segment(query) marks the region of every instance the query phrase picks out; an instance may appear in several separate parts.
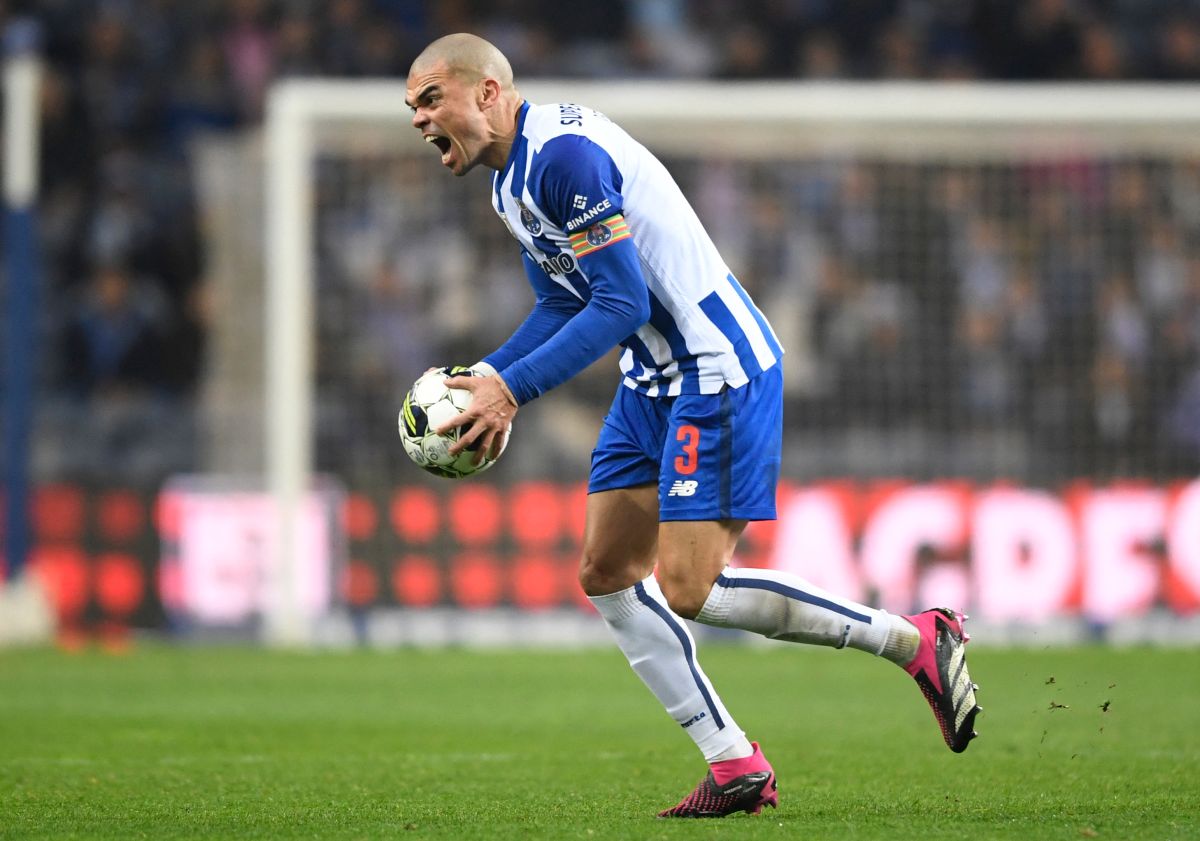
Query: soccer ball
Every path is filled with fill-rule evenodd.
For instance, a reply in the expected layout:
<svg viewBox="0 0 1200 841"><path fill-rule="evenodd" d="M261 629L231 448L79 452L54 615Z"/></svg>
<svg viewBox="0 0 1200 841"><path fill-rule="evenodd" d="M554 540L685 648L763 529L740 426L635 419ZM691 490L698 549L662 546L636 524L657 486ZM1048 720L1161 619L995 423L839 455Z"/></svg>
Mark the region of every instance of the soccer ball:
<svg viewBox="0 0 1200 841"><path fill-rule="evenodd" d="M487 470L497 461L507 443L507 434L500 453L493 458L486 455L477 466L474 462L478 441L456 456L450 455L449 450L466 428L454 429L443 435L436 434L435 429L467 408L472 398L471 392L464 389L446 387L445 380L453 376L480 376L474 370L460 365L431 370L419 377L405 397L398 418L399 432L404 450L416 464L426 471L445 478L463 478Z"/></svg>

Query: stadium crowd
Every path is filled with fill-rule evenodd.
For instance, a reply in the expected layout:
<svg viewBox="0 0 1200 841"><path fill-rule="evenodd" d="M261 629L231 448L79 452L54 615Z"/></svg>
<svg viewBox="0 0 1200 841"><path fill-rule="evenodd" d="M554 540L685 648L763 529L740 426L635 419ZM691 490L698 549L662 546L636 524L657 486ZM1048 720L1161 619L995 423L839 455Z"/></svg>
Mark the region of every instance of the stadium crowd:
<svg viewBox="0 0 1200 841"><path fill-rule="evenodd" d="M416 49L441 33L470 29L492 40L511 58L518 76L747 79L1200 80L1200 3L1171 0L776 0L732 4L710 0L614 0L591 16L552 0L287 0L229 0L182 4L168 0L0 0L0 21L31 14L41 22L48 67L43 102L41 227L48 264L43 325L45 404L72 433L71 446L42 463L42 472L148 480L195 465L195 398L202 383L211 312L190 145L199 134L242 131L261 122L265 91L274 80L290 76L403 77ZM1200 467L1200 162L1163 169L1151 161L1087 162L1072 172L1007 171L992 179L950 166L925 169L914 192L893 188L907 174L897 165L860 163L831 170L801 166L768 175L750 165L679 175L746 282L763 301L801 302L814 363L791 382L792 418L799 428L854 423L882 429L904 424L1032 438L1063 460L1041 464L1045 476L1184 474ZM1000 217L988 211L997 194L1018 201L1027 178L1054 179L1044 198ZM418 329L411 318L379 325L394 335ZM921 225L919 247L897 225ZM1083 219L1118 218L1120 225L1067 223ZM917 246L922 259L899 258Z"/></svg>

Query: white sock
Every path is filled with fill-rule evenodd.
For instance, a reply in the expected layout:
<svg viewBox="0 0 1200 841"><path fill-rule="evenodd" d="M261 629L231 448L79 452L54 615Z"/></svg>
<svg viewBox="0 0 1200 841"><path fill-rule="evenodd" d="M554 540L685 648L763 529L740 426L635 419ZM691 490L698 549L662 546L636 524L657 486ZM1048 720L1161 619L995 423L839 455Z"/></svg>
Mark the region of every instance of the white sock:
<svg viewBox="0 0 1200 841"><path fill-rule="evenodd" d="M841 648L848 647L864 650L903 665L915 658L920 637L914 625L904 618L837 597L812 585L795 575L771 570L726 567L715 583L696 620L706 624L747 630L775 639Z"/></svg>
<svg viewBox="0 0 1200 841"><path fill-rule="evenodd" d="M693 739L708 762L750 756L752 749L743 732L728 713L697 661L695 642L684 621L670 610L655 578L651 575L633 586L613 594L589 598L606 622L634 670L669 713Z"/></svg>

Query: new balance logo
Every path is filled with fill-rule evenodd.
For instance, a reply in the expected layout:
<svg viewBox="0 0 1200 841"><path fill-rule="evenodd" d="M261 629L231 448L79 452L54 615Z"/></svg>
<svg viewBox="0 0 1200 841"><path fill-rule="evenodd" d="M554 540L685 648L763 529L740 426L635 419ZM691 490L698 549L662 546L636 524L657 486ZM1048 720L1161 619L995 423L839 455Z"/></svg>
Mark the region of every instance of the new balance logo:
<svg viewBox="0 0 1200 841"><path fill-rule="evenodd" d="M668 496L680 496L689 497L694 495L698 486L698 481L694 480L676 480L668 492Z"/></svg>
<svg viewBox="0 0 1200 841"><path fill-rule="evenodd" d="M573 207L579 210L581 210L587 207L587 196L576 194L573 199Z"/></svg>

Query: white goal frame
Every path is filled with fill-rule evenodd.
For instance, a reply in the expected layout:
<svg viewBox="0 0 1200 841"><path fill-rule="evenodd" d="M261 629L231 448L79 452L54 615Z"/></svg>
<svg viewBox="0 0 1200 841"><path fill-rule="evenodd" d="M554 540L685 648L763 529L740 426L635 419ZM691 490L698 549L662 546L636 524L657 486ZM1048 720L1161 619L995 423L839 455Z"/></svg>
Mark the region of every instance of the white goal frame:
<svg viewBox="0 0 1200 841"><path fill-rule="evenodd" d="M1120 148L1200 152L1200 85L1102 84L1030 85L909 83L666 82L662 81L604 82L546 80L521 85L521 92L534 102L574 101L603 111L652 148L657 138L669 139L673 149L715 152L742 157L797 154L841 149L880 152L897 157L926 156L940 143L970 143L973 155L1002 154L1018 139L1026 150L1038 143L1061 143L1063 137L1086 135L1090 145L1103 147L1109 137ZM282 80L269 91L265 122L266 270L265 340L266 344L266 487L277 502L281 538L272 566L281 608L264 622L267 642L284 645L304 645L311 635L301 618L293 566L298 505L313 476L314 197L311 182L318 130L327 125L363 123L401 127L410 119L402 80Z"/></svg>

